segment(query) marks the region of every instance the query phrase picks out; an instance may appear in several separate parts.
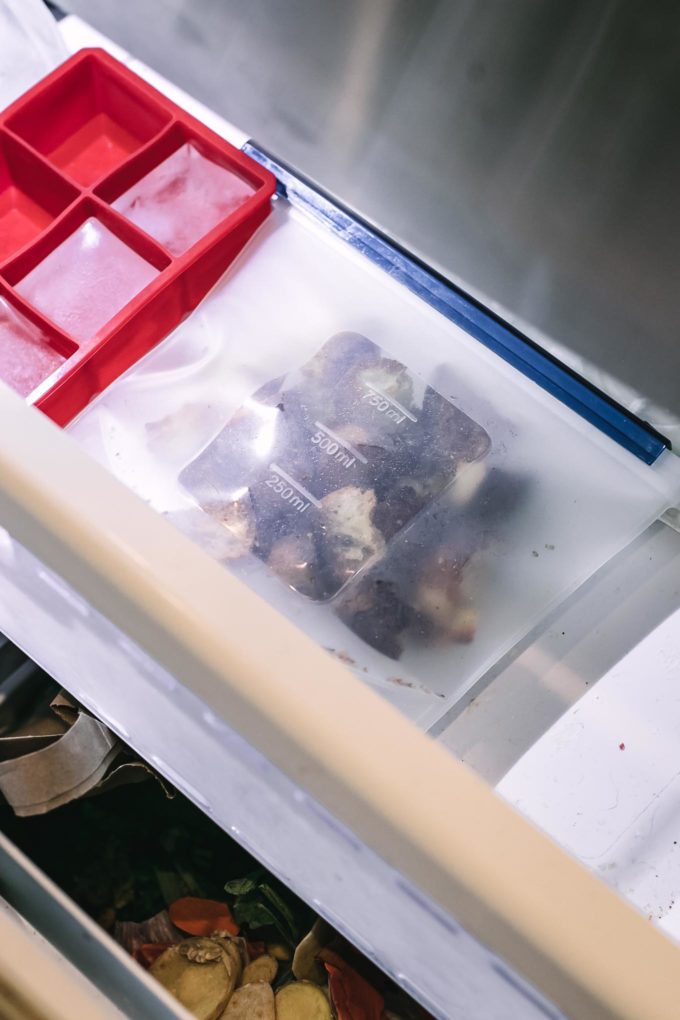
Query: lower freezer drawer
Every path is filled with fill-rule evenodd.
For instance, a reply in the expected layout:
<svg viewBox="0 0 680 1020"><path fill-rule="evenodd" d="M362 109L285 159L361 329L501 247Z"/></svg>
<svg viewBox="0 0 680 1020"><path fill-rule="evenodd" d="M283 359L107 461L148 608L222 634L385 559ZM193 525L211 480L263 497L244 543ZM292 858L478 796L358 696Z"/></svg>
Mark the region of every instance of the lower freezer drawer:
<svg viewBox="0 0 680 1020"><path fill-rule="evenodd" d="M99 1011L82 1010L75 1015L106 1019L186 1016L182 1007L199 1020L277 1019L320 1020L358 1015L405 1020L427 1020L431 1016L404 991L405 978L396 981L300 898L204 811L167 782L159 772L83 708L10 642L0 635L0 935L5 900L8 912L99 1004ZM22 960L6 967L8 977L26 977ZM2 1012L3 968L0 958L0 1019L15 1020Z"/></svg>
<svg viewBox="0 0 680 1020"><path fill-rule="evenodd" d="M53 1013L36 1011L36 1020L60 1020L77 1016L91 1020L115 1020L123 1017L133 1020L189 1020L189 1014L154 981L4 835L0 832L0 894L9 906L0 912L0 930L5 926L9 907L38 931L83 977L68 993L75 995L69 1014L55 1001ZM7 970L18 976L19 970L7 957L7 950L14 944L2 937L0 959L0 978L11 977ZM80 1012L74 1007L89 994L87 1012ZM50 979L46 963L45 984L51 998ZM27 970L23 960L21 970Z"/></svg>

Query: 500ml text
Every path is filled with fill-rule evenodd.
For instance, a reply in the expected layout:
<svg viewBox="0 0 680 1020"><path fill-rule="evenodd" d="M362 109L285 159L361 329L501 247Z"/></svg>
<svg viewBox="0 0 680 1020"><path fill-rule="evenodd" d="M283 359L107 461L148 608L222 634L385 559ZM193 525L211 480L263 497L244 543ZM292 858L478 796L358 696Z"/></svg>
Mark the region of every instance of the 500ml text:
<svg viewBox="0 0 680 1020"><path fill-rule="evenodd" d="M354 465L356 458L342 448L338 442L325 435L321 431L317 431L311 438L311 442L336 462L346 468L350 468Z"/></svg>

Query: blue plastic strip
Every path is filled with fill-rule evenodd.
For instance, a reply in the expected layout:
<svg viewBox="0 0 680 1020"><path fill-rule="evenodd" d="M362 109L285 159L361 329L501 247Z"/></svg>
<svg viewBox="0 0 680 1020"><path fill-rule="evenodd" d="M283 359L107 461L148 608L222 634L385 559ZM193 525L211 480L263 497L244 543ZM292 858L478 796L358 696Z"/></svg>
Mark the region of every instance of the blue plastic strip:
<svg viewBox="0 0 680 1020"><path fill-rule="evenodd" d="M272 172L277 178L277 195L300 207L442 314L638 458L651 465L671 443L644 421L629 413L626 409L448 281L294 173L250 141L243 147L245 152Z"/></svg>

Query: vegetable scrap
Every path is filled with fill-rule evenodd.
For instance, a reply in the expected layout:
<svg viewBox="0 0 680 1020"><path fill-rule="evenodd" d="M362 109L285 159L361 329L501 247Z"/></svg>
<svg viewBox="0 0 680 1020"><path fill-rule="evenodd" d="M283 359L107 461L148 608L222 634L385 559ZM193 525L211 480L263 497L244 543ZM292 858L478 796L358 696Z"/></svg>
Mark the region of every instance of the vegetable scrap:
<svg viewBox="0 0 680 1020"><path fill-rule="evenodd" d="M268 953L257 950L255 958L250 957L251 942L218 930L207 937L189 937L172 946L145 946L134 955L166 989L199 1020L233 1019L288 1020L385 1020L385 995L345 960L344 954L357 954L326 922L318 918L312 929L294 946L292 969L281 968L279 960L289 961L292 955L286 946L271 943ZM250 877L227 884L250 898L251 907L255 900L253 893L267 884ZM209 916L214 908L213 902L195 899L190 912L191 919ZM413 1012L409 1005L403 1017L424 1017L422 1012ZM176 905L171 903L168 914L176 917ZM400 1016L390 1009L391 1018ZM269 919L264 926L271 927Z"/></svg>
<svg viewBox="0 0 680 1020"><path fill-rule="evenodd" d="M234 897L232 906L233 914L237 922L252 931L263 929L271 930L282 939L285 945L294 946L300 934L299 924L289 900L288 890L280 883L276 882L264 869L258 868L243 878L225 883L224 891Z"/></svg>
<svg viewBox="0 0 680 1020"><path fill-rule="evenodd" d="M500 535L503 518L514 512L525 494L525 480L494 467L486 471L472 494L462 504L454 500L457 482L433 505L423 510L407 531L391 544L385 556L367 570L339 596L336 606L337 615L353 631L367 643L390 658L398 661L407 646L434 646L451 643L466 644L474 640L478 625L478 615L474 603L476 556Z"/></svg>
<svg viewBox="0 0 680 1020"><path fill-rule="evenodd" d="M270 985L262 982L245 985L236 990L230 1000L225 1011L222 1015L222 1020L277 1020L274 993Z"/></svg>
<svg viewBox="0 0 680 1020"><path fill-rule="evenodd" d="M305 981L302 981L286 985L278 991L275 998L276 1020L334 1020L330 1004L326 994L319 986Z"/></svg>
<svg viewBox="0 0 680 1020"><path fill-rule="evenodd" d="M231 935L238 935L239 927L235 922L229 908L226 904L211 900L187 896L173 902L170 906L168 911L171 922L183 932L196 936L207 936L218 930L225 930Z"/></svg>
<svg viewBox="0 0 680 1020"><path fill-rule="evenodd" d="M384 1009L384 998L362 977L354 970L334 951L326 948L319 953L329 977L329 987L330 995L338 1020L381 1020Z"/></svg>
<svg viewBox="0 0 680 1020"><path fill-rule="evenodd" d="M215 1020L222 1015L238 984L242 969L240 948L236 941L216 934L210 938L192 937L166 950L151 966L150 973L183 1005L199 1020Z"/></svg>
<svg viewBox="0 0 680 1020"><path fill-rule="evenodd" d="M134 950L132 954L134 959L142 965L145 969L149 969L152 965L170 946L163 943L144 943Z"/></svg>
<svg viewBox="0 0 680 1020"><path fill-rule="evenodd" d="M264 981L270 984L274 982L278 971L278 962L268 954L266 953L259 956L246 965L244 969L241 981L242 985Z"/></svg>

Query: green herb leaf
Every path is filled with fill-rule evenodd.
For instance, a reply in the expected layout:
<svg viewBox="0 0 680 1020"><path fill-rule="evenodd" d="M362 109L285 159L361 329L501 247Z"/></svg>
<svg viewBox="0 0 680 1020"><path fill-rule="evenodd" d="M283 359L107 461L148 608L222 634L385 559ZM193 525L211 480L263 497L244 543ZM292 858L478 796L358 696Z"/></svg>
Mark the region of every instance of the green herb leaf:
<svg viewBox="0 0 680 1020"><path fill-rule="evenodd" d="M228 882L224 885L224 891L233 896L240 896L245 895L253 891L257 888L257 881L251 877L243 877L245 878L235 880Z"/></svg>
<svg viewBox="0 0 680 1020"><path fill-rule="evenodd" d="M276 918L268 906L257 900L253 900L245 898L240 898L234 904L232 909L236 921L241 925L247 925L251 932L259 928L273 926L278 929L278 924Z"/></svg>
<svg viewBox="0 0 680 1020"><path fill-rule="evenodd" d="M297 929L293 912L280 894L272 887L265 883L261 883L259 888L261 895L267 899L278 917L277 924L277 928L285 939L294 944L297 942Z"/></svg>
<svg viewBox="0 0 680 1020"><path fill-rule="evenodd" d="M166 906L168 906L176 900L188 894L187 886L182 877L174 871L158 868L153 868L161 894Z"/></svg>
<svg viewBox="0 0 680 1020"><path fill-rule="evenodd" d="M205 897L206 893L202 886L199 882L190 868L186 867L178 860L176 864L177 871L187 890L187 894L198 897Z"/></svg>

